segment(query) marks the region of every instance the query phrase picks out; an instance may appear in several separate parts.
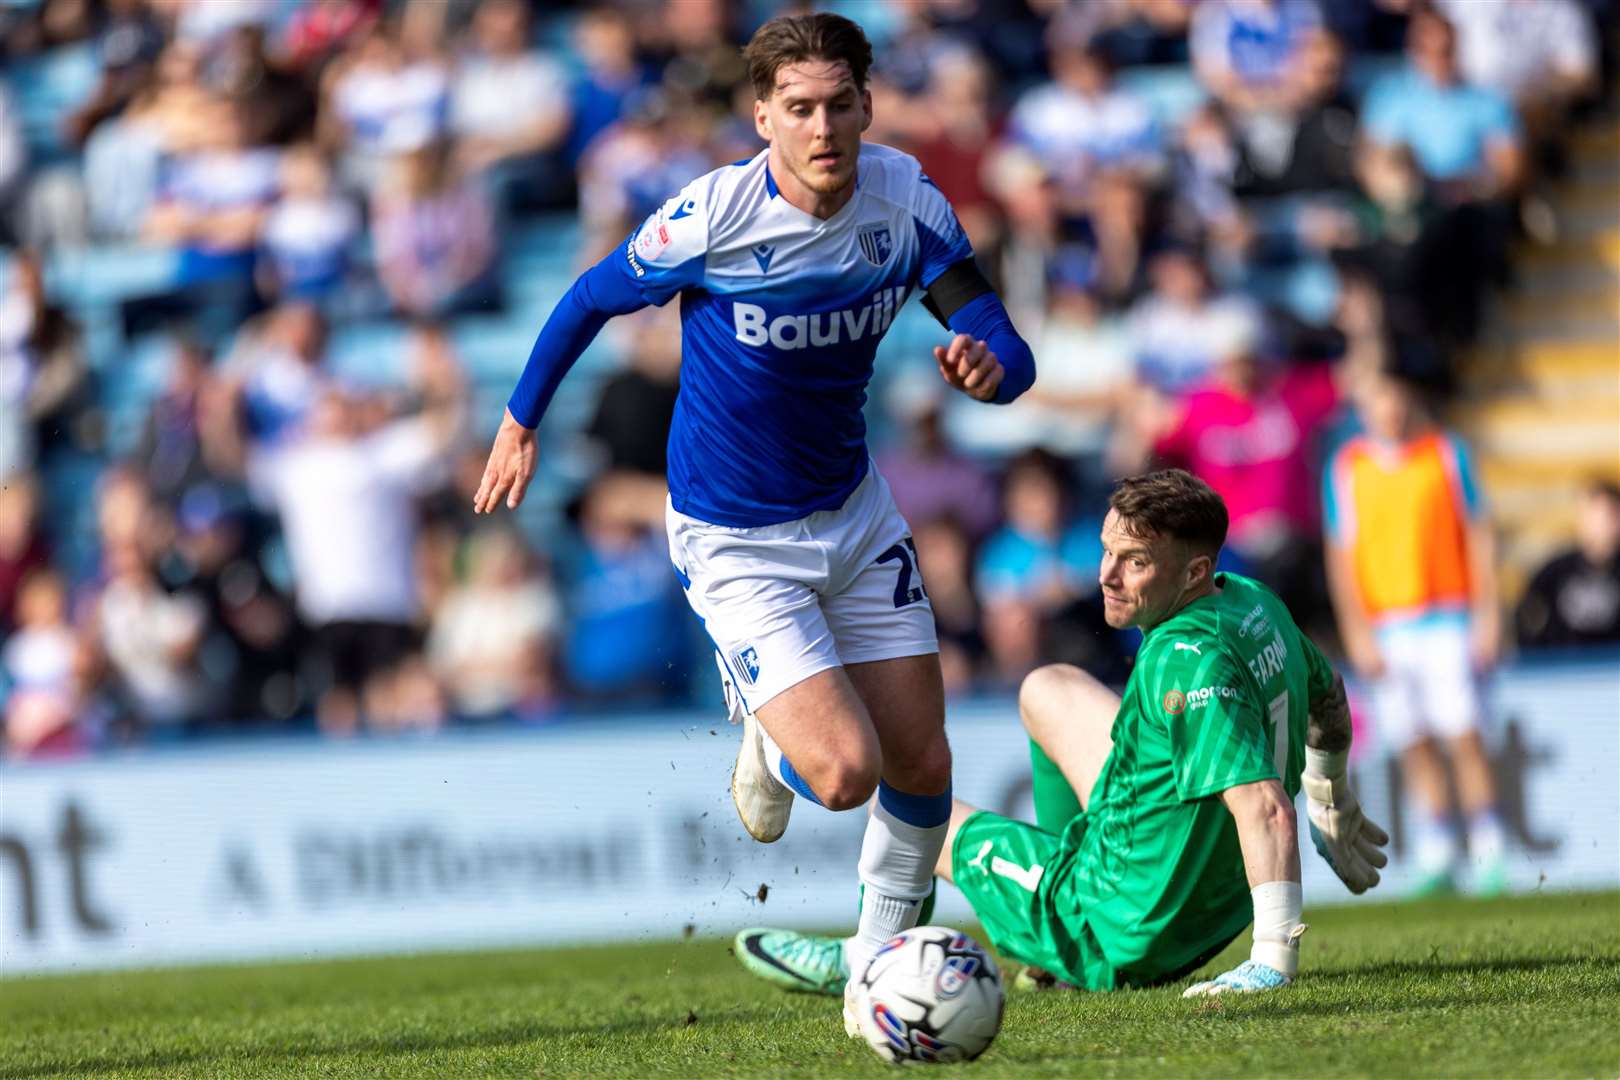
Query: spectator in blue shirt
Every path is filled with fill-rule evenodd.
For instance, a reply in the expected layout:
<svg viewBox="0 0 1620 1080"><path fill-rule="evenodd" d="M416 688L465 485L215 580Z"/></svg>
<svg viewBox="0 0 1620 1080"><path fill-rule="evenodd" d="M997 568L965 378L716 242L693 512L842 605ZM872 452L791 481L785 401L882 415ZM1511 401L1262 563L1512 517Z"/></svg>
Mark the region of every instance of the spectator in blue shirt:
<svg viewBox="0 0 1620 1080"><path fill-rule="evenodd" d="M577 165L586 148L596 136L613 125L624 115L636 92L647 83L647 72L636 56L634 31L624 13L603 7L582 13L574 34L575 48L582 68L573 86L572 127L568 136L566 151L570 165Z"/></svg>
<svg viewBox="0 0 1620 1080"><path fill-rule="evenodd" d="M1525 163L1519 123L1509 99L1494 90L1463 83L1458 65L1455 33L1449 21L1433 11L1415 13L1408 31L1409 67L1377 81L1368 94L1362 116L1368 137L1383 145L1402 143L1410 146L1425 174L1440 185L1448 203L1498 198L1515 190L1523 177Z"/></svg>
<svg viewBox="0 0 1620 1080"><path fill-rule="evenodd" d="M1063 461L1039 448L1020 455L1010 466L1004 484L1006 524L987 540L981 552L976 573L977 588L984 611L984 631L996 677L1011 684L1041 661L1041 631L1046 620L1068 607L1076 599L1095 590L1101 556L1098 520L1071 521L1067 512L1069 477Z"/></svg>
<svg viewBox="0 0 1620 1080"><path fill-rule="evenodd" d="M582 545L567 577L565 603L571 620L563 652L564 673L576 698L597 703L674 703L685 699L691 669L686 604L670 565L662 524L665 491L662 480L614 470L594 480L569 509L578 521Z"/></svg>
<svg viewBox="0 0 1620 1080"><path fill-rule="evenodd" d="M1288 110L1294 103L1294 80L1310 39L1322 26L1321 12L1314 0L1205 0L1194 11L1189 31L1190 51L1199 80L1228 108L1240 113Z"/></svg>

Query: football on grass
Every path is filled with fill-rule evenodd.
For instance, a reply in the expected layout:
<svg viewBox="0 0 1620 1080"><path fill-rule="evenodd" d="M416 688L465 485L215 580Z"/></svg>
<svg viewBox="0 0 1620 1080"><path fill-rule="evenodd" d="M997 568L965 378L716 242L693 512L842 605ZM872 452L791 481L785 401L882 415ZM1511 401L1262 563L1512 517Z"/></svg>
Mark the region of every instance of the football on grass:
<svg viewBox="0 0 1620 1080"><path fill-rule="evenodd" d="M950 1063L975 1059L990 1045L1000 1028L1004 1002L1002 979L990 954L971 936L946 927L928 926L907 930L886 943L857 978L854 1007L861 1034L879 1056L890 1062Z"/></svg>

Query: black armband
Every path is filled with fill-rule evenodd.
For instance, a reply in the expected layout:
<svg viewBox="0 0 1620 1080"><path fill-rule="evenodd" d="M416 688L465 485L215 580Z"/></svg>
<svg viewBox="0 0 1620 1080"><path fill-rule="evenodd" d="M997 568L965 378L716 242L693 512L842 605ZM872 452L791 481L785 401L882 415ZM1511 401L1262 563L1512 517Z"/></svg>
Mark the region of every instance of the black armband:
<svg viewBox="0 0 1620 1080"><path fill-rule="evenodd" d="M949 318L971 301L982 295L993 292L992 287L980 271L974 258L969 257L950 266L928 285L922 298L923 305L944 328L950 329Z"/></svg>

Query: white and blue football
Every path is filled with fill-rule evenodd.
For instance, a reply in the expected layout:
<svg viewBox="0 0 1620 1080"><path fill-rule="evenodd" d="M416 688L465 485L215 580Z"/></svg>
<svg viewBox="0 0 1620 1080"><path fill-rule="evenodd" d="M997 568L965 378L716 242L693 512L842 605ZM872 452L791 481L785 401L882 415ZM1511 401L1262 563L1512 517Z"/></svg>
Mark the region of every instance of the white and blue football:
<svg viewBox="0 0 1620 1080"><path fill-rule="evenodd" d="M1000 974L988 951L969 935L947 927L925 926L905 931L882 946L856 980L853 1004L861 1034L879 1056L892 1063L949 1063L972 1060L984 1052L1000 1030L1005 998Z"/></svg>

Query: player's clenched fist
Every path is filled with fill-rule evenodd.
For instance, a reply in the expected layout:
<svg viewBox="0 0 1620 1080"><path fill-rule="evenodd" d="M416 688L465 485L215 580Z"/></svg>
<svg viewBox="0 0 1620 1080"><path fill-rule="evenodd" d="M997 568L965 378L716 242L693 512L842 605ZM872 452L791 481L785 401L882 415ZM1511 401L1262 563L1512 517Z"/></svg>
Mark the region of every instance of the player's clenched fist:
<svg viewBox="0 0 1620 1080"><path fill-rule="evenodd" d="M975 339L966 334L957 334L947 347L934 347L934 355L944 378L949 384L979 401L989 401L993 399L1004 377L1003 366L984 341Z"/></svg>
<svg viewBox="0 0 1620 1080"><path fill-rule="evenodd" d="M474 501L474 511L481 514L493 512L504 495L509 509L517 509L534 474L537 452L535 432L523 426L507 411L496 437Z"/></svg>

